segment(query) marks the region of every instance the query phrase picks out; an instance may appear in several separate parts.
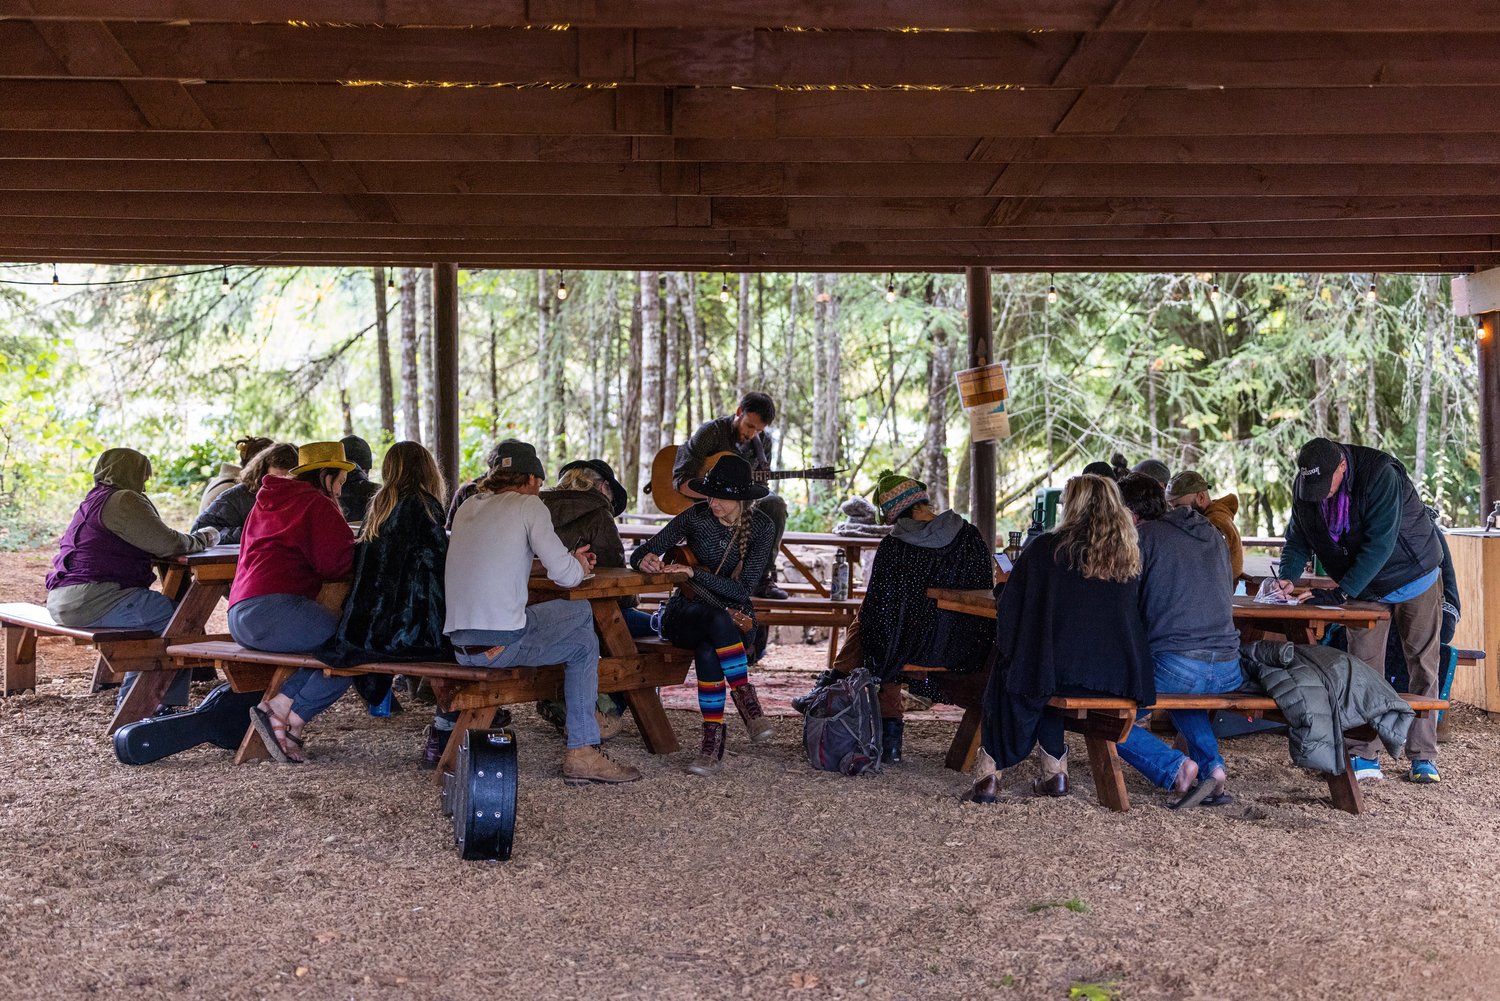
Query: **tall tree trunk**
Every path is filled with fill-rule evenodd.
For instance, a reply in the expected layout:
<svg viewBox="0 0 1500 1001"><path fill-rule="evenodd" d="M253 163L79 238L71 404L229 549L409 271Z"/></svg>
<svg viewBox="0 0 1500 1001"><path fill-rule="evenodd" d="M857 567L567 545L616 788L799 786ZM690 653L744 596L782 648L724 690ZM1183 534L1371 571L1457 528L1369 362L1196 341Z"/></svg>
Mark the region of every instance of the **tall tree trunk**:
<svg viewBox="0 0 1500 1001"><path fill-rule="evenodd" d="M687 393L694 398L693 408L698 424L709 418L709 362L706 355L705 334L697 309L697 282L694 273L679 273L680 288L679 302L690 339L690 363ZM696 429L696 424L690 421L687 426L689 432Z"/></svg>
<svg viewBox="0 0 1500 1001"><path fill-rule="evenodd" d="M1439 298L1440 280L1437 276L1426 276L1420 283L1424 308L1424 346L1419 387L1419 399L1416 413L1414 479L1419 492L1423 492L1427 473L1428 432L1436 334L1440 318L1441 303Z"/></svg>
<svg viewBox="0 0 1500 1001"><path fill-rule="evenodd" d="M1328 361L1325 355L1319 354L1313 360L1315 388L1312 401L1313 421L1313 429L1315 436L1326 437L1329 431L1329 402L1328 393L1329 387L1328 374L1329 370Z"/></svg>
<svg viewBox="0 0 1500 1001"><path fill-rule="evenodd" d="M735 400L741 399L749 388L748 359L751 320L750 299L750 275L742 272L739 276L738 299L738 319L736 331L735 366Z"/></svg>
<svg viewBox="0 0 1500 1001"><path fill-rule="evenodd" d="M499 340L498 327L495 315L492 311L489 315L488 359L488 380L490 411L490 431L492 436L498 435L500 410L500 398L498 372L498 348Z"/></svg>
<svg viewBox="0 0 1500 1001"><path fill-rule="evenodd" d="M833 274L817 273L815 293L815 369L813 436L813 460L814 465L837 464L839 439L840 364L841 360L838 329L838 301L831 295L835 278ZM813 481L809 491L814 499L822 499L828 495L830 487L827 481Z"/></svg>
<svg viewBox="0 0 1500 1001"><path fill-rule="evenodd" d="M674 272L671 279L677 294L678 320L672 327L676 341L677 375L680 387L678 393L679 406L683 413L682 427L686 438L696 427L695 418L698 413L693 364L693 345L692 327L695 311L691 308L692 288L690 277L685 272Z"/></svg>
<svg viewBox="0 0 1500 1001"><path fill-rule="evenodd" d="M552 384L549 371L551 363L551 296L549 292L546 271L539 268L536 272L536 300L537 316L535 393L534 406L533 440L544 468L550 467L549 445L550 437L548 431L551 426L551 394Z"/></svg>
<svg viewBox="0 0 1500 1001"><path fill-rule="evenodd" d="M437 415L435 373L436 369L432 286L433 274L432 269L419 269L417 273L419 354L421 359L420 376L421 380L423 441L430 446L437 442Z"/></svg>
<svg viewBox="0 0 1500 1001"><path fill-rule="evenodd" d="M776 452L775 467L786 468L783 456L790 425L790 403L794 388L797 369L795 362L795 345L799 312L800 284L800 275L794 274L789 297L788 319L784 339L784 351L778 408L782 411L782 431L776 438Z"/></svg>
<svg viewBox="0 0 1500 1001"><path fill-rule="evenodd" d="M769 392L766 375L764 294L765 290L764 275L756 272L755 279L756 300L755 307L756 345L756 360L755 364L757 388Z"/></svg>
<svg viewBox="0 0 1500 1001"><path fill-rule="evenodd" d="M649 498L642 505L642 511L654 512L659 510L643 489L650 483L651 464L660 446L661 422L661 310L657 271L639 272L639 286L642 305L641 346L641 413L637 473L638 495Z"/></svg>
<svg viewBox="0 0 1500 1001"><path fill-rule="evenodd" d="M1379 441L1378 415L1377 411L1378 401L1376 375L1377 371L1375 358L1371 357L1366 364L1366 379L1365 408L1366 412L1365 433L1365 445L1374 448L1378 447Z"/></svg>
<svg viewBox="0 0 1500 1001"><path fill-rule="evenodd" d="M378 364L380 426L383 432L392 439L395 435L394 394L390 356L386 268L378 267L373 270L373 279L375 306L375 318Z"/></svg>
<svg viewBox="0 0 1500 1001"><path fill-rule="evenodd" d="M402 406L405 439L422 442L421 411L421 400L418 369L417 269L405 268L401 272L401 340Z"/></svg>
<svg viewBox="0 0 1500 1001"><path fill-rule="evenodd" d="M1352 423L1348 368L1346 360L1339 359L1336 382L1337 388L1335 400L1335 410L1338 423L1338 440L1348 443L1352 438Z"/></svg>
<svg viewBox="0 0 1500 1001"><path fill-rule="evenodd" d="M621 458L620 475L628 479L639 466L641 425L642 337L642 299L640 293L640 276L638 272L631 283L632 306L630 315L628 365L621 396L622 406ZM638 510L647 511L647 498L638 493Z"/></svg>
<svg viewBox="0 0 1500 1001"><path fill-rule="evenodd" d="M352 417L352 412L347 387L341 386L339 390L344 436L352 436L355 432Z"/></svg>
<svg viewBox="0 0 1500 1001"><path fill-rule="evenodd" d="M663 446L677 441L676 430L678 411L678 393L679 365L678 348L680 340L678 333L680 323L679 302L679 291L675 273L663 275L665 282L659 281L657 287L665 289L665 306L662 321L662 401L660 441Z"/></svg>
<svg viewBox="0 0 1500 1001"><path fill-rule="evenodd" d="M959 453L960 457L954 478L954 487L953 502L950 509L962 512L969 510L971 489L971 435L966 431L964 441Z"/></svg>
<svg viewBox="0 0 1500 1001"><path fill-rule="evenodd" d="M927 384L927 395L924 468L934 506L940 510L949 509L949 471L946 444L946 423L948 395L952 389L952 365L951 342L945 318L938 313L932 322L928 339ZM929 304L931 301L933 282L930 278L928 284Z"/></svg>
<svg viewBox="0 0 1500 1001"><path fill-rule="evenodd" d="M567 369L569 337L565 328L563 312L567 305L553 296L549 298L549 305L553 313L549 333L551 349L547 368L550 385L548 389L549 408L552 419L549 453L559 464L571 458L568 448L567 427L568 402L567 397ZM576 306L577 300L567 300Z"/></svg>

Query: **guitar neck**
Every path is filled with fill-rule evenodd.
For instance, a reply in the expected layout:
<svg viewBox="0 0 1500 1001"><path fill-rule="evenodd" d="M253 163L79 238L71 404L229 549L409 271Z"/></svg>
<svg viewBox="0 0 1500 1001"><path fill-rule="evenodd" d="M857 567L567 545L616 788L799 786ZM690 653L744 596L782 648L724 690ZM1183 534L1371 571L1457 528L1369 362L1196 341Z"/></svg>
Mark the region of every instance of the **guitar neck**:
<svg viewBox="0 0 1500 1001"><path fill-rule="evenodd" d="M762 473L756 473L755 477L757 481L772 479L801 478L833 479L834 474L832 470L821 467L792 470L773 470Z"/></svg>

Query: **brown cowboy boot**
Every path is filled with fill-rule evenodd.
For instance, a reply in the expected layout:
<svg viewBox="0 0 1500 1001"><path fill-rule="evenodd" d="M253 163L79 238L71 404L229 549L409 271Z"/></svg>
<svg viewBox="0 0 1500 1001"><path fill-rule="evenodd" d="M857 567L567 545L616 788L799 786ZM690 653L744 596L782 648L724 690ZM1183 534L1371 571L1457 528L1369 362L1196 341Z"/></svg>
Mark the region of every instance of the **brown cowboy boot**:
<svg viewBox="0 0 1500 1001"><path fill-rule="evenodd" d="M693 774L708 777L714 776L722 770L726 741L726 726L722 723L710 723L704 722L702 744L697 758L687 766L687 771Z"/></svg>
<svg viewBox="0 0 1500 1001"><path fill-rule="evenodd" d="M769 740L774 734L774 723L763 714L754 685L747 683L730 690L735 705L747 727L751 743L756 744Z"/></svg>

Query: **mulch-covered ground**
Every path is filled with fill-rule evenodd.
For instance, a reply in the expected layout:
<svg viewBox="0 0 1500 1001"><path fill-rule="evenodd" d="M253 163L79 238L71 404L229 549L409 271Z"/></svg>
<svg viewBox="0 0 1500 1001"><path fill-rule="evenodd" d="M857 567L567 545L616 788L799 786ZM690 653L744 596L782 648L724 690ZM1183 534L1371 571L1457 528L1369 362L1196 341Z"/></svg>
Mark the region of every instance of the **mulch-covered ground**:
<svg viewBox="0 0 1500 1001"><path fill-rule="evenodd" d="M118 765L103 734L112 698L88 693L88 650L45 643L39 692L0 700L0 978L8 998L820 998L1478 998L1500 990L1500 919L1492 872L1500 847L1500 764L1495 727L1480 712L1459 711L1436 789L1392 781L1366 787L1370 813L1358 819L1329 809L1323 782L1288 766L1283 738L1259 735L1226 743L1237 804L1176 814L1133 776L1133 812L1113 815L1095 805L1080 745L1073 749L1075 795L1060 802L1029 797L1026 767L1007 777L1008 796L992 808L958 803L965 780L940 766L953 723L919 719L908 727L908 764L862 780L812 772L803 761L796 718L779 718L776 741L752 749L733 728L727 773L709 782L682 772L689 753L653 760L629 725L610 752L644 770L645 781L627 787L568 789L559 779L560 739L526 707L515 711L522 773L515 856L509 864L459 861L430 776L414 767L426 710L376 720L350 696L308 729L311 765L231 767L228 752L204 747L144 768ZM0 554L0 600L37 600L45 559L40 554ZM821 647L775 647L763 667L789 692L821 668ZM669 712L685 749L696 739L696 714Z"/></svg>

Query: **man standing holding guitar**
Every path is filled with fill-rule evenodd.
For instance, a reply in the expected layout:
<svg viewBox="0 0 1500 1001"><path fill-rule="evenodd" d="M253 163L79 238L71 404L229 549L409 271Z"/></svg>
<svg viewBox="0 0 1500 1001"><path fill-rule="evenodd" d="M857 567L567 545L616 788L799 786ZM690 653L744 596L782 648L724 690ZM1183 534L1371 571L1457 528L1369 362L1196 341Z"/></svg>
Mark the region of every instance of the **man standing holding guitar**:
<svg viewBox="0 0 1500 1001"><path fill-rule="evenodd" d="M749 464L753 473L765 474L771 470L772 440L766 429L775 419L776 409L770 395L752 390L741 399L734 414L705 422L695 431L686 445L678 449L672 472L673 487L683 495L697 501L704 496L691 488L689 482L703 475L709 459L722 452L736 453ZM779 549L789 513L784 499L773 492L754 503L754 510L768 515L775 527L775 544L772 548L773 554ZM787 593L771 584L769 565L763 578L750 584L753 595L785 600Z"/></svg>

